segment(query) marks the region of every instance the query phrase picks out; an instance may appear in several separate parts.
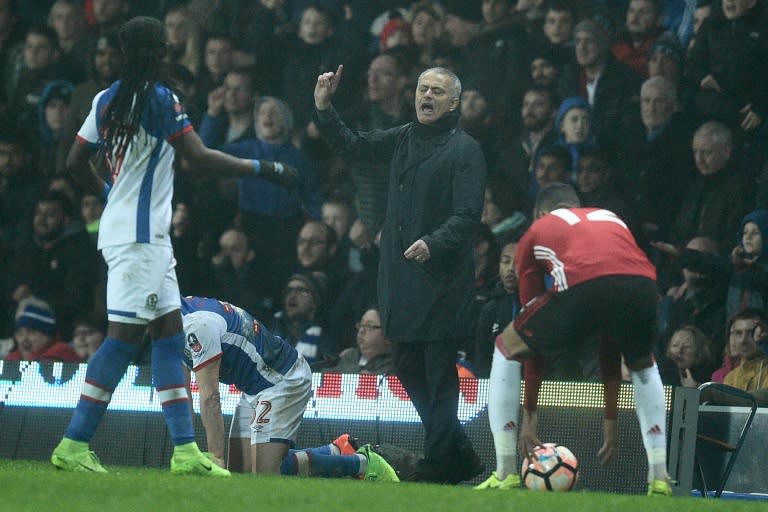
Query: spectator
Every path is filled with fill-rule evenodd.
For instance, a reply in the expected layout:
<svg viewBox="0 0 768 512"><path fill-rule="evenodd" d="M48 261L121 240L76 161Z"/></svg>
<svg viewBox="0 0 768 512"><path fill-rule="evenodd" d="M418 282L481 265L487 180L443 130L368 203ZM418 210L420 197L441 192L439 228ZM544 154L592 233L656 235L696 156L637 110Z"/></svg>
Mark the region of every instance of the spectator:
<svg viewBox="0 0 768 512"><path fill-rule="evenodd" d="M356 326L356 347L350 347L343 350L340 354L339 362L334 366L323 370L325 372L375 374L387 374L394 373L391 350L391 342L384 336L379 311L375 308L369 308L365 312Z"/></svg>
<svg viewBox="0 0 768 512"><path fill-rule="evenodd" d="M84 80L84 69L61 62L61 55L56 32L48 26L35 26L28 29L23 43L15 49L13 55L9 59L5 85L9 108L16 124L16 129L23 134L34 133L37 124L39 103L44 87L52 80L61 79L76 83Z"/></svg>
<svg viewBox="0 0 768 512"><path fill-rule="evenodd" d="M127 19L130 12L131 6L128 0L93 0L90 13L90 20L91 25L90 30L94 40L108 31L116 31Z"/></svg>
<svg viewBox="0 0 768 512"><path fill-rule="evenodd" d="M753 392L761 389L768 388L768 356L763 352L759 343L764 342L767 322L765 314L759 310L747 308L738 313L730 327L730 353L738 359L738 365L725 375L723 383L749 392Z"/></svg>
<svg viewBox="0 0 768 512"><path fill-rule="evenodd" d="M298 170L299 187L290 189L268 182L258 177L247 177L238 180L238 209L242 228L251 240L258 241L259 249L254 256L256 265L264 270L264 275L271 277L264 285L279 294L279 289L290 274L292 261L287 256L295 250L295 242L304 218L319 219L322 201L316 179L314 166L300 149L291 144L290 137L294 124L293 112L283 100L272 97L262 97L254 110L253 124L255 125L256 137L221 146L223 152L246 158L268 158ZM204 142L215 140L219 135L214 131L200 135Z"/></svg>
<svg viewBox="0 0 768 512"><path fill-rule="evenodd" d="M586 147L595 145L592 109L586 100L579 96L564 99L559 108L555 120L555 130L559 135L557 144L567 149L571 156L571 162L568 170L567 183L575 184L576 172L581 153Z"/></svg>
<svg viewBox="0 0 768 512"><path fill-rule="evenodd" d="M643 123L637 127L637 133L627 138L625 154L627 158L623 173L616 178L639 215L645 237L652 240L662 239L668 236L673 223L681 208L680 198L696 176L694 159L690 147L693 131L685 117L678 110L677 94L673 83L663 77L657 76L644 81L641 91L640 117Z"/></svg>
<svg viewBox="0 0 768 512"><path fill-rule="evenodd" d="M24 39L24 33L21 27L25 27L19 14L19 2L16 0L0 0L0 83L4 84L7 83L9 69L8 62L13 49ZM4 86L0 88L0 112L5 112L8 106L6 93L6 89Z"/></svg>
<svg viewBox="0 0 768 512"><path fill-rule="evenodd" d="M43 181L36 168L32 166L27 141L16 131L7 127L0 131L0 239L7 244L18 242L26 226L25 222L32 214L35 202L43 188Z"/></svg>
<svg viewBox="0 0 768 512"><path fill-rule="evenodd" d="M669 288L659 304L658 329L660 334L657 352L660 356L672 334L681 326L692 325L704 332L707 337L713 341L713 352L717 357L722 351L726 320L725 306L728 276L721 272L703 272L692 269L703 267L697 266L691 267L688 262L697 259L702 260L709 257L719 257L720 252L716 242L706 237L695 237L686 244L685 249L680 251L677 263L683 263L682 270L683 281L680 285Z"/></svg>
<svg viewBox="0 0 768 512"><path fill-rule="evenodd" d="M612 52L619 61L631 68L645 79L648 78L648 71L649 51L658 38L665 32L662 23L662 0L629 0L626 13L625 28L618 35L617 41L612 46Z"/></svg>
<svg viewBox="0 0 768 512"><path fill-rule="evenodd" d="M73 322L73 330L71 336L71 347L85 363L89 362L92 357L104 341L106 333L103 317L92 314L88 314L76 318Z"/></svg>
<svg viewBox="0 0 768 512"><path fill-rule="evenodd" d="M193 204L181 201L177 201L174 206L171 222L171 239L174 251L174 255L177 261L176 270L181 295L194 295L210 290L210 284L211 270L202 257L201 223ZM230 291L237 296L239 287L250 285L250 282L241 282L235 278L234 289ZM230 250L230 260L233 264L233 270L235 274L239 274L239 269L234 269L234 259ZM216 274L214 272L213 277L215 281Z"/></svg>
<svg viewBox="0 0 768 512"><path fill-rule="evenodd" d="M625 222L635 238L639 246L648 252L648 244L641 229L637 214L629 201L614 185L613 172L606 154L597 147L588 147L583 150L577 166L576 187L582 207L596 207L608 210L616 214Z"/></svg>
<svg viewBox="0 0 768 512"><path fill-rule="evenodd" d="M714 372L711 377L711 381L720 383L724 382L725 376L729 373L741 363L740 351L745 337L750 338L754 341L755 330L753 326L750 331L749 326L761 322L765 315L762 311L750 308L746 308L729 319L726 331L727 337L723 352L723 358L721 367ZM742 320L739 325L740 328L734 328L736 320ZM749 345L749 339L747 339L745 344Z"/></svg>
<svg viewBox="0 0 768 512"><path fill-rule="evenodd" d="M55 0L51 6L48 15L48 24L56 31L62 56L67 57L69 62L74 63L79 67L85 62L89 62L92 58L92 52L87 35L87 24L84 11L79 0Z"/></svg>
<svg viewBox="0 0 768 512"><path fill-rule="evenodd" d="M318 71L332 69L337 63L342 62L357 76L361 67L362 51L364 47L361 39L345 30L344 21L339 20L332 10L324 7L319 2L307 6L303 9L297 35L283 40L284 49L280 53L286 57L282 60L281 80L279 89L281 98L285 100L294 112L298 131L304 132L310 120L312 109L312 98L306 94L306 85L315 79ZM338 106L345 108L356 104L359 100L356 84L351 81L340 90Z"/></svg>
<svg viewBox="0 0 768 512"><path fill-rule="evenodd" d="M539 52L548 53L551 57L552 64L558 68L574 60L573 31L577 19L574 4L566 0L548 0L543 4L544 18L540 33L534 30L533 37Z"/></svg>
<svg viewBox="0 0 768 512"><path fill-rule="evenodd" d="M615 162L624 143L621 135L625 133L633 118L637 117L637 105L641 79L634 71L616 60L610 51L611 36L606 28L593 19L586 19L577 24L574 30L576 65L567 65L561 74L559 82L559 92L562 97L580 96L586 99L593 109L592 130L600 147L610 153Z"/></svg>
<svg viewBox="0 0 768 512"><path fill-rule="evenodd" d="M35 361L80 362L81 360L77 353L58 337L55 313L46 304L33 301L25 305L16 320L14 337L17 348L8 354L5 359L11 361Z"/></svg>
<svg viewBox="0 0 768 512"><path fill-rule="evenodd" d="M338 350L335 342L328 334L321 320L325 289L322 281L309 274L293 274L288 280L283 292L282 309L275 314L270 329L273 333L284 339L290 344L309 362L311 367L316 370L334 363L337 359Z"/></svg>
<svg viewBox="0 0 768 512"><path fill-rule="evenodd" d="M338 241L337 259L345 264L346 270L353 272L361 271L362 267L360 261L360 247L353 242L350 237L350 231L354 223L359 222L357 218L353 204L341 195L324 200L321 210L323 223L333 228L336 233L336 237Z"/></svg>
<svg viewBox="0 0 768 512"><path fill-rule="evenodd" d="M515 252L517 248L517 235L505 235L499 242L501 249L498 264L498 272L499 278L495 283L494 292L481 310L478 319L474 346L472 350L467 353L467 358L471 361L478 378L489 378L494 346L494 341L504 327L517 317L521 309L521 305L518 296L518 280L515 270Z"/></svg>
<svg viewBox="0 0 768 512"><path fill-rule="evenodd" d="M489 91L490 87L483 83L469 83L463 89L460 108L460 118L459 123L462 128L480 144L488 166L495 167L496 158L498 131L498 122L496 109L492 103L492 95Z"/></svg>
<svg viewBox="0 0 768 512"><path fill-rule="evenodd" d="M293 30L285 12L285 7L294 8L296 1L289 2L269 0L255 2L251 0L233 0L225 2L216 2L211 4L209 13L204 14L204 25L208 31L228 34L233 40L233 65L237 67L257 67L259 75L268 75L278 68L284 55L280 53L274 35ZM274 82L276 77L266 77L261 79L258 86L263 87L273 95L276 91L265 82Z"/></svg>
<svg viewBox="0 0 768 512"><path fill-rule="evenodd" d="M188 6L178 4L170 7L166 12L164 18L164 25L169 47L166 62L180 64L192 73L196 75L201 65L201 30L197 18L193 15Z"/></svg>
<svg viewBox="0 0 768 512"><path fill-rule="evenodd" d="M190 100L200 112L207 111L207 102L209 93L222 85L226 75L233 67L233 61L234 43L228 35L223 33L211 33L204 38L203 47L203 64L196 75L195 89L196 95Z"/></svg>
<svg viewBox="0 0 768 512"><path fill-rule="evenodd" d="M49 192L36 201L31 229L19 243L13 253L9 273L13 300L17 302L32 295L46 301L55 309L60 330L64 333L69 333L75 316L90 311L94 308L94 288L99 278L99 260L98 255L81 223L69 223L74 217L73 206L67 198L58 192Z"/></svg>
<svg viewBox="0 0 768 512"><path fill-rule="evenodd" d="M488 88L485 95L492 111L501 123L515 127L519 121L519 112L516 107L522 97L527 77L519 72L526 67L529 61L527 54L528 36L524 25L517 21L513 15L515 5L512 0L487 0L483 2L468 2L460 0L453 0L444 3L448 15L446 21L446 31L451 37L451 44L460 49L461 55L458 70L465 84L495 84ZM481 23L477 24L477 13Z"/></svg>
<svg viewBox="0 0 768 512"><path fill-rule="evenodd" d="M411 24L400 18L392 18L382 28L380 35L379 45L378 49L380 54L390 49L401 47L406 48L411 47L413 44L411 33Z"/></svg>
<svg viewBox="0 0 768 512"><path fill-rule="evenodd" d="M537 189L535 175L535 169L543 150L551 146L557 140L558 134L554 129L554 123L558 101L551 89L540 86L533 86L524 93L521 108L522 125L519 135L503 145L498 157L495 171L489 178L495 196L501 195L495 191L498 182L504 183L508 192L502 200L510 202L510 209L528 213Z"/></svg>
<svg viewBox="0 0 768 512"><path fill-rule="evenodd" d="M39 150L37 161L40 174L48 178L64 172L66 154L72 141L66 135L66 126L71 106L71 100L74 87L69 81L54 80L46 85L42 93L39 106L38 134L36 139Z"/></svg>
<svg viewBox="0 0 768 512"><path fill-rule="evenodd" d="M713 364L714 360L712 342L703 332L694 326L687 325L676 330L669 341L664 358L659 363L659 370L664 385L680 386L692 388L698 387L701 383L708 382L713 371Z"/></svg>
<svg viewBox="0 0 768 512"><path fill-rule="evenodd" d="M325 282L326 292L325 298L330 307L339 296L349 277L347 262L338 256L339 242L334 229L321 221L309 220L304 225L299 232L296 243L296 256L298 263L298 271L304 273L311 273L316 276L320 274Z"/></svg>
<svg viewBox="0 0 768 512"><path fill-rule="evenodd" d="M542 151L535 168L536 190L540 190L550 184L555 183L572 183L571 177L572 171L572 158L571 154L567 148L561 145L554 145Z"/></svg>
<svg viewBox="0 0 768 512"><path fill-rule="evenodd" d="M768 80L768 47L764 30L765 14L763 3L755 0L722 1L722 15L708 17L702 24L689 55L691 79L699 87L695 99L696 114L703 119L716 119L726 124L732 129L740 128L745 132L752 132L762 125L768 111L768 95L762 85Z"/></svg>
<svg viewBox="0 0 768 512"><path fill-rule="evenodd" d="M457 126L462 83L456 75L444 68L430 68L420 75L415 93L417 122L386 130L354 132L344 125L331 105L331 98L338 87L343 67L339 66L336 71L318 75L314 93L318 128L335 152L351 154L391 165L387 212L381 237L381 261L378 282L378 296L386 335L392 342L396 373L411 398L425 427L425 458L419 461L415 480L453 484L476 477L484 468L456 416L459 390L456 363L458 344L473 333L469 330L473 275L472 241L474 232L480 223L485 176L485 162L478 144Z"/></svg>
<svg viewBox="0 0 768 512"><path fill-rule="evenodd" d="M531 53L530 72L530 80L533 85L540 86L553 90L556 88L562 66L556 59L552 52L546 49L538 48L534 48Z"/></svg>
<svg viewBox="0 0 768 512"><path fill-rule="evenodd" d="M96 248L101 216L105 206L105 202L103 197L96 194L88 193L82 195L80 202L80 215L85 225L85 229Z"/></svg>
<svg viewBox="0 0 768 512"><path fill-rule="evenodd" d="M738 165L738 156L734 144L731 130L721 123L713 121L702 124L696 131L693 138L693 156L699 173L684 193L679 212L672 226L670 239L674 242L679 243L699 235L711 237L722 247L730 246L743 215L751 209L752 201L752 192L746 185L742 170Z"/></svg>
<svg viewBox="0 0 768 512"><path fill-rule="evenodd" d="M72 94L70 110L68 115L66 132L68 138L74 138L78 129L86 118L91 108L93 99L98 92L106 88L117 79L123 60L116 32L107 32L96 40L94 52L91 59L90 79L76 85L75 89Z"/></svg>
<svg viewBox="0 0 768 512"><path fill-rule="evenodd" d="M481 218L481 222L491 228L492 232L498 236L509 231L523 229L527 221L527 217L519 211L514 210L509 200L510 194L502 181L488 180L492 185L487 186L484 193L484 201L483 212Z"/></svg>
<svg viewBox="0 0 768 512"><path fill-rule="evenodd" d="M682 98L687 98L689 85L685 73L685 51L677 40L668 33L664 33L659 37L648 51L648 66L646 75L650 78L657 76L661 76L671 82L678 91L678 95ZM687 106L687 101L682 104Z"/></svg>
<svg viewBox="0 0 768 512"><path fill-rule="evenodd" d="M278 296L273 289L275 277L266 273L264 267L259 267L255 257L255 250L244 232L233 227L222 234L219 241L220 251L212 259L211 278L208 284L211 294L226 301L239 304L248 311L263 318L267 317L273 310ZM177 205L177 223L179 220L179 210ZM188 253L188 259L193 256Z"/></svg>
<svg viewBox="0 0 768 512"><path fill-rule="evenodd" d="M218 87L209 93L207 110L203 116L200 128L200 136L209 146L218 148L225 144L240 142L255 137L254 105L259 98L259 92L255 89L254 77L251 69L240 68L231 70L226 73L222 86Z"/></svg>
<svg viewBox="0 0 768 512"><path fill-rule="evenodd" d="M429 67L434 65L434 54L435 46L439 44L444 31L444 21L445 15L441 5L430 0L423 0L413 5L411 9L412 22L411 26L412 40L417 49L419 54L418 61L422 67Z"/></svg>
<svg viewBox="0 0 768 512"><path fill-rule="evenodd" d="M718 257L692 250L679 251L674 245L661 243L654 244L655 247L677 259L680 265L691 270L708 274L715 279L719 276L728 276L729 281L726 306L726 318L732 318L737 312L746 307L761 309L765 309L768 304L768 257L768 249L764 241L768 239L768 210L755 210L744 217L741 223L739 241L728 257Z"/></svg>
<svg viewBox="0 0 768 512"><path fill-rule="evenodd" d="M690 52L696 42L696 38L704 22L712 13L714 0L697 0L693 15L693 34L687 46L687 51Z"/></svg>

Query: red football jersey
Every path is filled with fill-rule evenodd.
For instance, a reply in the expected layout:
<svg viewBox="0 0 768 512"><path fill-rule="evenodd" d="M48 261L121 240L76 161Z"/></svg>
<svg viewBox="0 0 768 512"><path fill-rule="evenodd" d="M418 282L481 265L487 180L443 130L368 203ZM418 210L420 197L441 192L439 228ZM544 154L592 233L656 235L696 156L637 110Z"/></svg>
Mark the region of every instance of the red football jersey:
<svg viewBox="0 0 768 512"><path fill-rule="evenodd" d="M520 240L516 253L516 268L519 278L519 291L521 302L525 304L548 289L545 281L546 275L552 278L551 290L557 292L595 278L614 275L626 275L656 278L655 268L638 246L626 225L616 214L607 210L594 208L564 208L555 210L535 222Z"/></svg>

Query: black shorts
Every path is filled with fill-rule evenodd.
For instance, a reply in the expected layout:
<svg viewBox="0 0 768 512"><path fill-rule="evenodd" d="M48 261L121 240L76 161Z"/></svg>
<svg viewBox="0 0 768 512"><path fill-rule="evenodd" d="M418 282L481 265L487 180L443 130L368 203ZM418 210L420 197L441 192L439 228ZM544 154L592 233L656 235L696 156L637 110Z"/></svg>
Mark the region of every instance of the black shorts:
<svg viewBox="0 0 768 512"><path fill-rule="evenodd" d="M592 334L610 335L617 343L626 360L632 362L651 354L656 327L657 289L654 280L638 276L607 276L588 281L558 293L546 292L527 303L515 321L515 329L532 350L538 354L554 359L561 356Z"/></svg>

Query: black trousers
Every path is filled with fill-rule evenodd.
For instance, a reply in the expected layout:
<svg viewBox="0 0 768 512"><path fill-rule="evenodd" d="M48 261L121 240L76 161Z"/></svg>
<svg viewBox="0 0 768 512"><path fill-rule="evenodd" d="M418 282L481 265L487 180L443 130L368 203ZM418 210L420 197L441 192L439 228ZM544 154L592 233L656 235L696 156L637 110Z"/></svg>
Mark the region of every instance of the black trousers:
<svg viewBox="0 0 768 512"><path fill-rule="evenodd" d="M420 417L425 430L424 459L420 464L417 480L444 483L455 483L472 478L482 471L482 465L462 427L457 417L459 385L456 363L456 357L459 340L441 340L426 342L396 342L393 346L394 365L398 376Z"/></svg>

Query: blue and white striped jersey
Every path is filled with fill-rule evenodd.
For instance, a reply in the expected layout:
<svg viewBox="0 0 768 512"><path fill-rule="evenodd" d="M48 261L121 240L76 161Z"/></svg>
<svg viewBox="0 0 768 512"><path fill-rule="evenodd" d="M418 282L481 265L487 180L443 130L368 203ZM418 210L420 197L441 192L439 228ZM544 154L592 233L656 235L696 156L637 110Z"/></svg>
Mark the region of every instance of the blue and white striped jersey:
<svg viewBox="0 0 768 512"><path fill-rule="evenodd" d="M112 179L106 207L101 217L98 244L99 249L129 243L147 243L170 246L171 201L173 193L173 169L174 151L169 142L193 129L183 106L175 95L166 87L156 84L145 104L138 132L129 143L125 156L121 161L115 161L114 155L108 155ZM92 108L77 135L78 142L97 148L104 144L104 127L106 108L117 92L120 81L116 81L107 89L97 94L92 102Z"/></svg>
<svg viewBox="0 0 768 512"><path fill-rule="evenodd" d="M296 350L281 338L273 334L247 312L236 306L210 298L192 297L183 297L181 308L186 339L184 359L187 366L193 370L199 370L217 359L221 359L219 382L233 384L242 392L253 395L278 383L291 368L299 356Z"/></svg>

